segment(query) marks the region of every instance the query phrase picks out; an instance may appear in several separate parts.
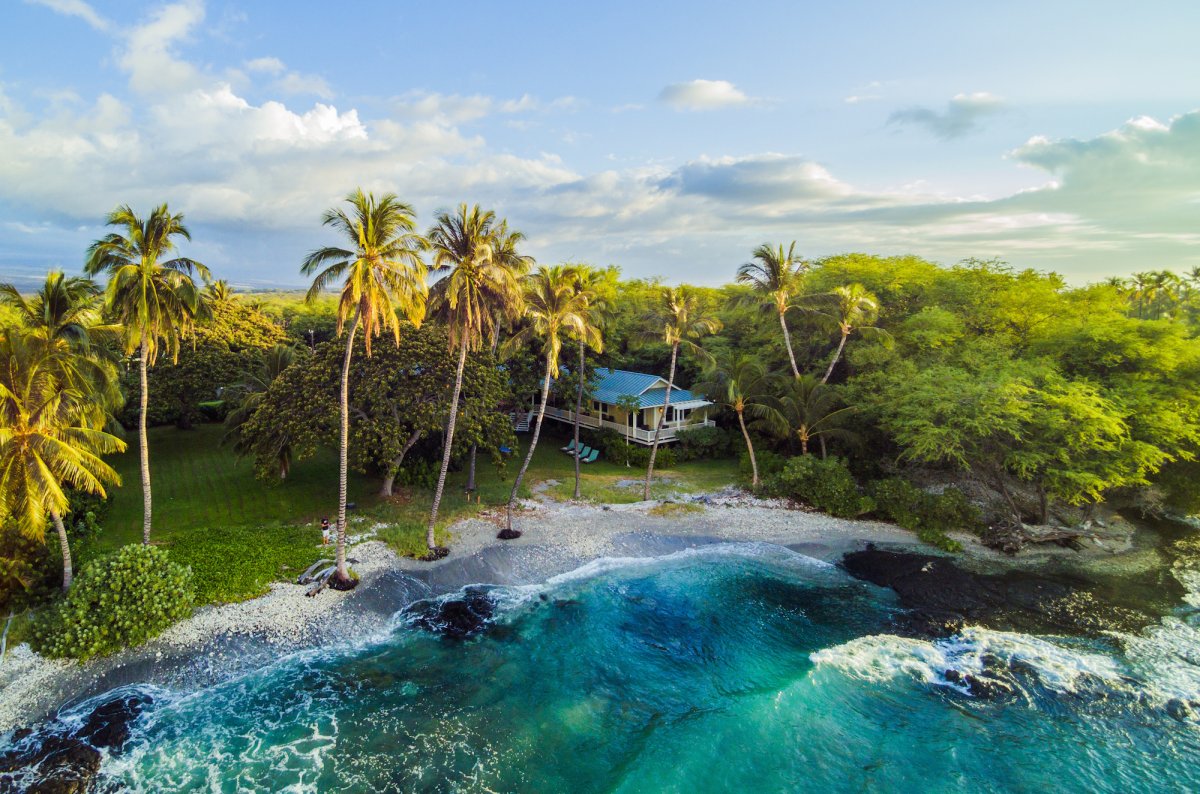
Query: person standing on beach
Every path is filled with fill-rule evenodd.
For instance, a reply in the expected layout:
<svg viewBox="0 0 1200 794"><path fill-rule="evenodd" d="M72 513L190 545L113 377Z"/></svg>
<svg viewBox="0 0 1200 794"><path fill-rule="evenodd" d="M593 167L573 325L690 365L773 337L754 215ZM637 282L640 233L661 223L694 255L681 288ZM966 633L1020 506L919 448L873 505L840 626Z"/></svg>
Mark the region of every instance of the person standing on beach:
<svg viewBox="0 0 1200 794"><path fill-rule="evenodd" d="M331 525L328 517L323 517L321 521L322 541L322 545L328 545L330 539Z"/></svg>

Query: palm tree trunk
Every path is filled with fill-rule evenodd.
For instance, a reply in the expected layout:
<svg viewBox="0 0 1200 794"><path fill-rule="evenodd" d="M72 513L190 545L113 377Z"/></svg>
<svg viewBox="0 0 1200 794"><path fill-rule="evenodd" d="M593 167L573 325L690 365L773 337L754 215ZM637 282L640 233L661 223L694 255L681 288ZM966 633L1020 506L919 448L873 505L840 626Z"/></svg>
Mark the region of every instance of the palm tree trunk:
<svg viewBox="0 0 1200 794"><path fill-rule="evenodd" d="M790 337L790 333L785 318L785 313L780 311L779 318L783 332L785 344L788 354L792 370L795 378L799 379L800 375L794 354Z"/></svg>
<svg viewBox="0 0 1200 794"><path fill-rule="evenodd" d="M801 437L801 441L802 455L808 455L808 437Z"/></svg>
<svg viewBox="0 0 1200 794"><path fill-rule="evenodd" d="M818 437L820 447L822 460L825 460L827 457L827 452L825 439L824 434Z"/></svg>
<svg viewBox="0 0 1200 794"><path fill-rule="evenodd" d="M469 494L473 493L476 489L476 476L477 444L473 443L470 448L468 470L468 477L465 490Z"/></svg>
<svg viewBox="0 0 1200 794"><path fill-rule="evenodd" d="M849 334L843 330L839 344L824 376L820 382L826 385L832 373L841 356Z"/></svg>
<svg viewBox="0 0 1200 794"><path fill-rule="evenodd" d="M668 381L664 397L664 401L658 421L656 425L644 488L644 500L649 500L651 483L661 431L664 426L669 405L676 365L679 346L677 342L672 348Z"/></svg>
<svg viewBox="0 0 1200 794"><path fill-rule="evenodd" d="M756 489L759 484L759 476L755 453L744 419L743 411L737 411L737 415L741 431L743 435L747 448L749 457L752 467L752 488Z"/></svg>
<svg viewBox="0 0 1200 794"><path fill-rule="evenodd" d="M546 407L551 376L549 359L548 358L541 393L541 399L533 433L528 450L521 468L516 476L507 507L507 515L506 528L498 534L497 538L505 540L519 538L521 533L512 529L512 514L519 489L534 454L540 434Z"/></svg>
<svg viewBox="0 0 1200 794"><path fill-rule="evenodd" d="M574 420L574 464L575 482L573 499L581 499L580 474L581 463L579 454L580 426L581 422L580 417L582 406L586 360L585 359L585 346L581 340L579 361L577 397Z"/></svg>
<svg viewBox="0 0 1200 794"><path fill-rule="evenodd" d="M359 313L357 310L347 334L340 389L339 481L338 508L336 530L336 570L335 577L339 583L347 584L351 581L346 562L345 546L346 532L346 510L348 483L349 406L348 402L350 365L353 351L353 343L359 322Z"/></svg>
<svg viewBox="0 0 1200 794"><path fill-rule="evenodd" d="M444 444L443 459L434 496L430 519L427 528L426 542L429 550L428 559L433 560L446 556L447 551L436 546L435 529L439 507L443 493L452 451L452 445L467 354L467 346L464 341L461 347Z"/></svg>
<svg viewBox="0 0 1200 794"><path fill-rule="evenodd" d="M63 578L62 589L64 593L68 591L73 581L73 567L67 532L61 517L56 511L51 511L50 515L56 528L59 538L63 562Z"/></svg>
<svg viewBox="0 0 1200 794"><path fill-rule="evenodd" d="M143 331L140 344L140 360L139 364L140 378L139 446L141 477L143 489L144 516L143 523L143 545L149 545L151 532L152 510L152 501L147 429L148 397L148 339Z"/></svg>

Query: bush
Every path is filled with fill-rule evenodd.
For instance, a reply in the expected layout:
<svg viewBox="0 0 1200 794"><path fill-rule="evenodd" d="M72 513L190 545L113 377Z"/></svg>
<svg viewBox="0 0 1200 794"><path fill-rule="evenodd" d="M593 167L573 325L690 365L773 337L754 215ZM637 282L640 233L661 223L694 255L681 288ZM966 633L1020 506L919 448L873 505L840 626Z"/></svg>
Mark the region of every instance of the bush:
<svg viewBox="0 0 1200 794"><path fill-rule="evenodd" d="M766 495L782 495L781 488L778 477L788 461L787 457L768 449L760 449L756 446L755 455L760 477L760 491ZM744 448L739 457L739 475L742 481L747 484L751 483L753 478L753 470L748 452Z"/></svg>
<svg viewBox="0 0 1200 794"><path fill-rule="evenodd" d="M617 465L626 465L632 468L647 468L649 461L651 447L627 441L620 433L609 428L591 432L591 438L580 441L600 450L604 459ZM673 467L678 461L677 454L670 445L660 444L656 458L656 469L667 469Z"/></svg>
<svg viewBox="0 0 1200 794"><path fill-rule="evenodd" d="M266 594L272 582L291 579L321 557L320 534L315 526L298 527L265 525L256 527L221 527L192 532L176 541L171 551L174 561L190 568L196 604L233 602ZM326 556L333 556L331 546Z"/></svg>
<svg viewBox="0 0 1200 794"><path fill-rule="evenodd" d="M903 528L916 532L920 539L948 551L961 551L961 545L946 535L947 531L958 530L978 531L982 526L979 512L958 489L949 488L938 495L924 491L903 478L889 478L874 483L871 492L876 502L876 512L879 516L893 521Z"/></svg>
<svg viewBox="0 0 1200 794"><path fill-rule="evenodd" d="M685 428L678 431L676 436L677 440L672 446L676 453L676 459L680 462L704 459L717 459L729 456L733 447L731 434L722 428L710 426L699 426L691 428Z"/></svg>
<svg viewBox="0 0 1200 794"><path fill-rule="evenodd" d="M128 545L116 553L87 564L65 599L36 620L32 628L31 644L38 653L53 658L73 658L81 661L139 645L190 614L194 598L190 569L171 562L166 550L150 546Z"/></svg>
<svg viewBox="0 0 1200 794"><path fill-rule="evenodd" d="M840 458L822 459L814 455L802 455L791 459L774 479L784 495L794 498L822 511L838 517L852 518L874 510L874 500L862 494L844 460Z"/></svg>

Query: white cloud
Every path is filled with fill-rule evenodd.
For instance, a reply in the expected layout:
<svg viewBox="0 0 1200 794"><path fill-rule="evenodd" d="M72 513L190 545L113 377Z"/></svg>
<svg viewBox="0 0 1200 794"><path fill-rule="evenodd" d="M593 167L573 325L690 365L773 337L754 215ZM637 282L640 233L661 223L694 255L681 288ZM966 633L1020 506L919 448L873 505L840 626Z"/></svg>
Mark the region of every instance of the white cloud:
<svg viewBox="0 0 1200 794"><path fill-rule="evenodd" d="M697 79L687 82L669 85L662 90L658 97L659 101L676 110L699 111L720 109L748 105L754 101L731 83L723 80L713 80Z"/></svg>
<svg viewBox="0 0 1200 794"><path fill-rule="evenodd" d="M46 7L61 15L75 17L83 20L94 29L104 31L109 29L111 24L108 20L101 16L84 0L25 0L26 3Z"/></svg>
<svg viewBox="0 0 1200 794"><path fill-rule="evenodd" d="M275 57L259 57L245 62L244 66L249 72L264 73L270 75L278 75L284 72L286 68L285 64L279 59Z"/></svg>
<svg viewBox="0 0 1200 794"><path fill-rule="evenodd" d="M275 83L276 88L283 93L290 95L311 95L330 100L335 94L323 78L313 75L305 75L292 72L287 74Z"/></svg>
<svg viewBox="0 0 1200 794"><path fill-rule="evenodd" d="M987 92L978 92L969 94L958 94L949 101L945 111L940 112L924 107L911 107L893 112L889 118L889 123L894 124L920 127L943 140L960 138L979 130L981 119L1002 111L1005 105L1000 98Z"/></svg>
<svg viewBox="0 0 1200 794"><path fill-rule="evenodd" d="M184 0L158 9L148 23L134 28L128 35L117 60L122 68L130 74L130 87L141 93L173 92L198 87L201 83L201 74L193 65L175 56L173 49L175 44L187 38L205 16L202 0Z"/></svg>

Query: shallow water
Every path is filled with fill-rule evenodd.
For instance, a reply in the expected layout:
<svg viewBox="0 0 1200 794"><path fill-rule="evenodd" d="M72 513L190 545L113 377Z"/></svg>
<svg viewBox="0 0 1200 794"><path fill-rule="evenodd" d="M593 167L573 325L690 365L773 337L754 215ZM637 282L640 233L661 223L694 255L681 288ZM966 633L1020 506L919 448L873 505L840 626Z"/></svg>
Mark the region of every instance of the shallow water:
<svg viewBox="0 0 1200 794"><path fill-rule="evenodd" d="M1180 708L1179 699L1200 699L1200 621L1189 603L1144 633L1081 640L972 629L938 643L887 634L896 603L890 592L852 579L835 567L771 545L710 546L653 559L600 561L536 587L495 588L498 610L490 630L465 640L450 640L411 626L399 615L392 633L368 643L295 655L252 674L195 692L155 692L156 703L139 718L128 751L105 761L103 774L113 783L141 790L442 791L803 791L1200 790L1200 722ZM977 696L955 672L992 684L992 697Z"/></svg>

